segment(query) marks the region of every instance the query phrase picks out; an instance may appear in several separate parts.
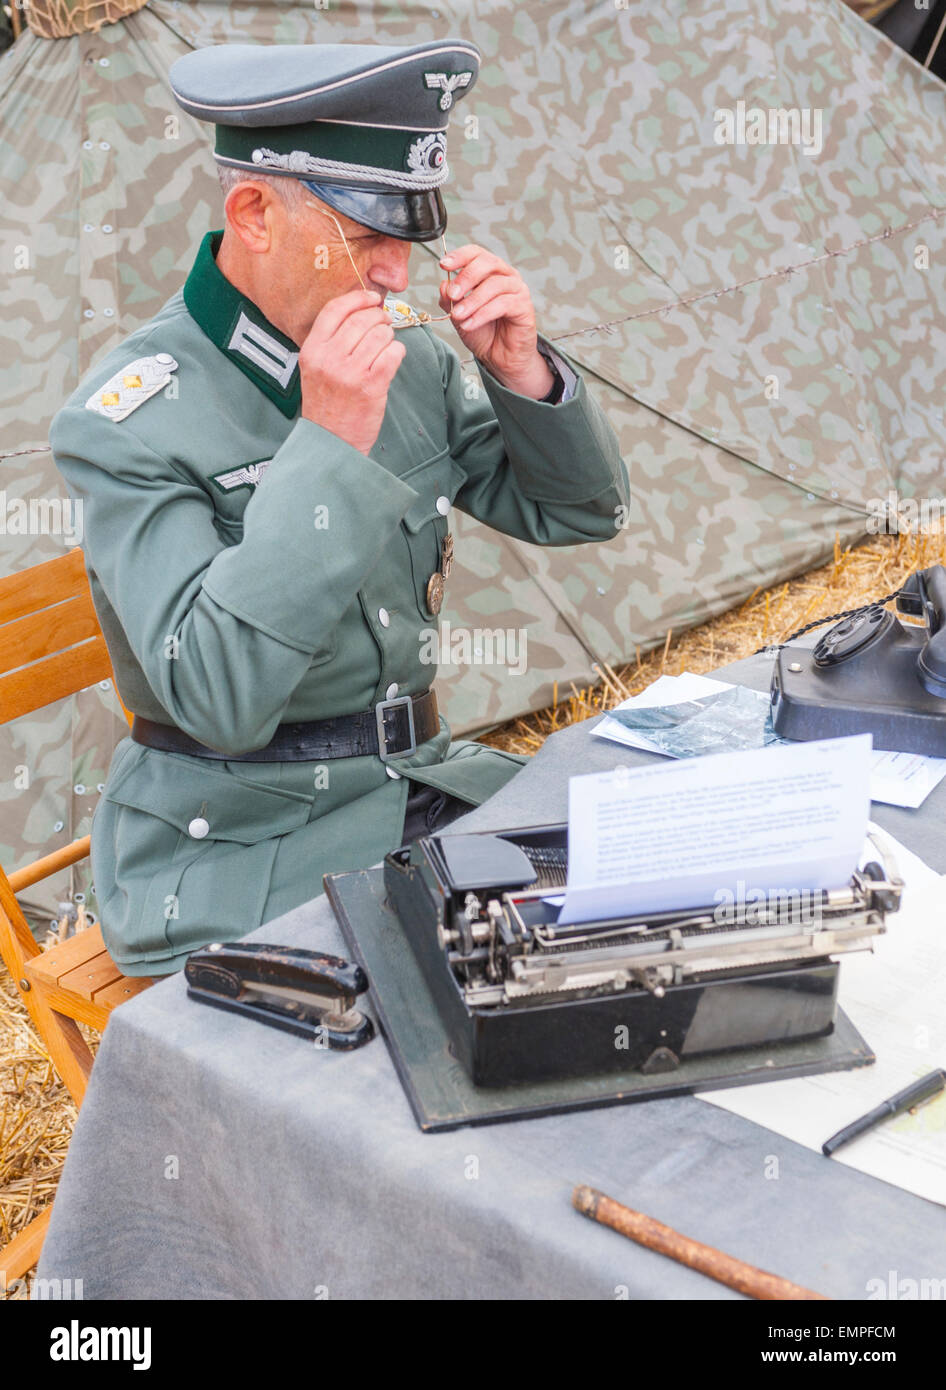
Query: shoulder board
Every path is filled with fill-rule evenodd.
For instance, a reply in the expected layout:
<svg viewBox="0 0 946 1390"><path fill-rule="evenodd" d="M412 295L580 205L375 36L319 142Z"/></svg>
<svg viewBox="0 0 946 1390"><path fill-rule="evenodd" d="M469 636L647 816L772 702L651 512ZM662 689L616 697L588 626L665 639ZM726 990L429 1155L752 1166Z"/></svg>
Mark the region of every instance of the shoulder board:
<svg viewBox="0 0 946 1390"><path fill-rule="evenodd" d="M155 355L136 359L116 373L90 396L85 404L85 408L99 413L116 422L124 419L147 400L168 385L171 379L171 373L178 369L178 363L170 354L160 353Z"/></svg>

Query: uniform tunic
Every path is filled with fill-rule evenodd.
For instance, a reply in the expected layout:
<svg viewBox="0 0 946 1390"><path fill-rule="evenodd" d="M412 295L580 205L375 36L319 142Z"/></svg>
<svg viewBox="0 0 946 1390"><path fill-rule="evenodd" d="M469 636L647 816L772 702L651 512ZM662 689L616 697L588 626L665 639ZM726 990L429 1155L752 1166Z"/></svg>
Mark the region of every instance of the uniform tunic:
<svg viewBox="0 0 946 1390"><path fill-rule="evenodd" d="M614 538L616 509L628 503L627 477L614 434L578 376L572 399L557 405L540 404L505 388L482 366L485 394L467 398L457 355L423 326L401 331L406 353L389 393L384 423L368 457L301 414L298 351L215 267L221 232L206 236L184 289L94 368L52 422L51 446L72 497L81 501L86 567L120 695L131 712L184 731L214 749L233 755L265 747L280 724L351 714L392 696L423 692L436 674L421 658L437 620L427 606L427 586L448 528L446 501L506 534L538 544L563 545ZM439 735L386 765L374 755L311 762L243 763L158 751L124 738L116 747L92 828L92 864L104 940L117 965L130 976L179 970L190 952L213 940L237 938L322 891L322 874L372 865L400 842L409 777L479 805L515 773L523 760L469 741L454 742L442 718ZM131 363L151 357L172 382L117 421L99 412L104 386Z"/></svg>

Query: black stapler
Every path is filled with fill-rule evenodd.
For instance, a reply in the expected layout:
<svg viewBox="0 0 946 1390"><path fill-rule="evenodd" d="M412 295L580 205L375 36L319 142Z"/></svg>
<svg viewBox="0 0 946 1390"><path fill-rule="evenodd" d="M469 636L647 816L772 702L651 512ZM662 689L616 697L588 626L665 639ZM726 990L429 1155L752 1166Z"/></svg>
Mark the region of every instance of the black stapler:
<svg viewBox="0 0 946 1390"><path fill-rule="evenodd" d="M250 1017L317 1042L334 1050L354 1050L375 1036L371 1020L354 1008L357 997L368 989L368 979L361 967L336 956L304 949L258 943L213 943L189 956L184 971L190 998Z"/></svg>
<svg viewBox="0 0 946 1390"><path fill-rule="evenodd" d="M773 726L777 734L789 739L814 740L867 732L872 735L874 748L946 758L946 567L938 565L911 574L896 597L897 614L876 603L836 623L812 649L789 643L779 651L771 687ZM898 615L922 620L922 624L900 622Z"/></svg>

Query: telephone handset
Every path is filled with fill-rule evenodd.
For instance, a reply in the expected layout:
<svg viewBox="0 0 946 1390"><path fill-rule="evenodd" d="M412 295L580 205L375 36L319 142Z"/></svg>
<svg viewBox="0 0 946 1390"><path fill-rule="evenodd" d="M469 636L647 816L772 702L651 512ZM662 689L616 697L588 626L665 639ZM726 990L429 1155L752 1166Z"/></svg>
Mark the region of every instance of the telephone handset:
<svg viewBox="0 0 946 1390"><path fill-rule="evenodd" d="M946 567L938 565L911 575L904 585L897 602L898 609L907 615L920 617L925 620L929 636L918 655L917 663L921 681L930 694L946 699Z"/></svg>
<svg viewBox="0 0 946 1390"><path fill-rule="evenodd" d="M896 614L876 603L838 621L812 648L790 642L780 649L772 678L773 725L777 733L789 739L808 740L871 732L875 748L946 757L946 567L938 565L911 574L896 596ZM922 620L922 625L901 622L897 615Z"/></svg>

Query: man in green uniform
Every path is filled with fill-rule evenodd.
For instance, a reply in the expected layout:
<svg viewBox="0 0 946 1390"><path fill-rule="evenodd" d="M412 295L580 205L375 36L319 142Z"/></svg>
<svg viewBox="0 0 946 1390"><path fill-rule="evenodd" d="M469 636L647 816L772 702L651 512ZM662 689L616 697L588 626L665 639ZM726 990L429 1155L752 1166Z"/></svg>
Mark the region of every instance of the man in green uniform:
<svg viewBox="0 0 946 1390"><path fill-rule="evenodd" d="M91 372L53 421L50 442L71 494L83 501L86 564L120 695L136 718L132 734L117 746L93 825L92 859L103 934L114 959L128 975L176 971L201 944L240 936L320 892L323 873L371 865L404 839L487 799L523 761L473 742L451 742L423 662L453 557L447 518L452 504L508 535L549 546L610 539L629 491L616 440L573 365L537 336L529 292L514 269L480 246L463 246L442 259L441 306L480 368L486 396L468 400L456 356L403 303L411 243L440 237L446 222L441 196L449 109L475 84L480 54L464 41L412 46L224 46L195 51L174 64L170 83L182 108L217 125L216 160L227 171L226 230L205 236L183 290Z"/></svg>

